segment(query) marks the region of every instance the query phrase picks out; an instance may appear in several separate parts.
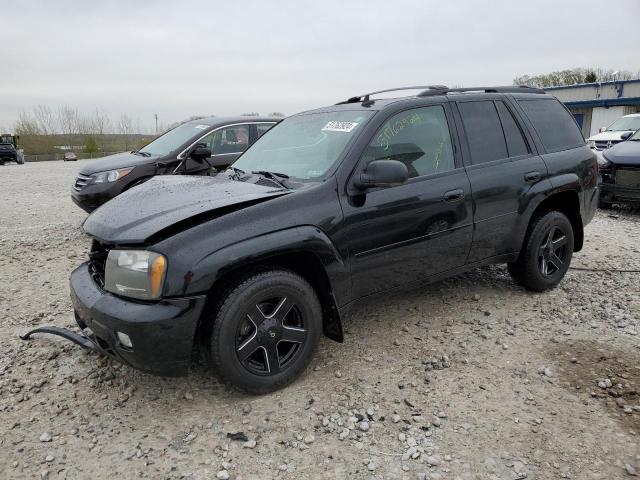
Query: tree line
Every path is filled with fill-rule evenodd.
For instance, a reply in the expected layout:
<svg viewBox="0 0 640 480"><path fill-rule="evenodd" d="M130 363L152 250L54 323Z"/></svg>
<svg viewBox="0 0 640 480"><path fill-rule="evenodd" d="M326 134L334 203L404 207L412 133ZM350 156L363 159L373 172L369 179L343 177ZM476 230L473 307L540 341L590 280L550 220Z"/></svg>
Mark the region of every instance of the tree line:
<svg viewBox="0 0 640 480"><path fill-rule="evenodd" d="M140 134L150 137L150 132L144 132L139 120L135 120L126 114L122 114L116 121L112 121L102 108L97 108L90 114L81 113L78 109L67 105L61 106L55 109L45 105L38 105L28 112L22 112L14 125L14 133L20 136L19 143L24 150L26 154L37 154L52 153L56 151L56 147L67 146L76 149L80 148L87 153L96 153L100 151L112 151L125 150L138 147Z"/></svg>
<svg viewBox="0 0 640 480"><path fill-rule="evenodd" d="M512 80L514 85L524 85L541 88L556 86L612 81L625 80L640 79L640 71L634 73L626 70L615 71L611 69L595 68L574 68L549 73L536 75L532 76L528 75L523 75Z"/></svg>
<svg viewBox="0 0 640 480"><path fill-rule="evenodd" d="M141 126L140 120L125 114L120 115L116 120L112 120L101 107L88 114L80 112L77 108L66 105L54 109L45 105L38 105L30 111L22 112L14 124L13 133L19 136L19 145L27 155L36 155L60 152L60 147L69 147L74 150L80 150L86 153L113 152L138 149L151 141L157 135ZM158 124L158 134L163 133L185 122L202 118L206 116L193 116L179 122ZM284 117L281 112L274 112L268 115ZM246 116L258 116L257 112L242 114Z"/></svg>

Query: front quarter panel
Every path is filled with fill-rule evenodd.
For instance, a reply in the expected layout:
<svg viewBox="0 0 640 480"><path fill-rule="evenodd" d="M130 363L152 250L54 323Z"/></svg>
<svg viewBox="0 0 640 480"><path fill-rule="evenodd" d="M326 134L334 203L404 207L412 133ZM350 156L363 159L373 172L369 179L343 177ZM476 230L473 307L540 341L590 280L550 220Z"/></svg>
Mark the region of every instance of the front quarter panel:
<svg viewBox="0 0 640 480"><path fill-rule="evenodd" d="M331 240L332 233L343 217L337 199L336 184L333 178L321 184L236 211L188 228L154 245L152 249L166 255L168 259L168 269L164 292L164 296L182 296L208 292L219 278L231 270L253 262L262 261L270 256L301 251L316 254L325 267L334 291L338 295L347 297L349 293L348 280L342 254L337 251Z"/></svg>

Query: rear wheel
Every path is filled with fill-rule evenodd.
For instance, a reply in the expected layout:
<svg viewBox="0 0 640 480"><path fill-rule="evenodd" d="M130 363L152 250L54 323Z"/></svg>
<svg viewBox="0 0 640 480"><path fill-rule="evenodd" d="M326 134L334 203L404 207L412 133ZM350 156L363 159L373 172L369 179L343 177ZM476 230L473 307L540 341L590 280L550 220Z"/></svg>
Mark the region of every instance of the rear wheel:
<svg viewBox="0 0 640 480"><path fill-rule="evenodd" d="M562 212L552 211L534 220L524 246L517 261L508 264L508 270L514 280L529 290L541 292L556 287L568 270L572 256L574 241L573 229L569 220Z"/></svg>
<svg viewBox="0 0 640 480"><path fill-rule="evenodd" d="M262 394L281 388L293 381L308 365L317 347L322 330L322 311L317 295L309 283L297 274L284 270L272 270L247 276L229 290L222 300L214 321L210 343L210 359L214 371L224 382L249 393Z"/></svg>

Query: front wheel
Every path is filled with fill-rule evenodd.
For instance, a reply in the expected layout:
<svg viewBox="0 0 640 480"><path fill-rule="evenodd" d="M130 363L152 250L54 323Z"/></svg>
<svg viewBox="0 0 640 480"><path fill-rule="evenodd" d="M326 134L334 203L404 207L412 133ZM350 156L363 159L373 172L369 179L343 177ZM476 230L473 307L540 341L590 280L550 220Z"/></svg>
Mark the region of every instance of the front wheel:
<svg viewBox="0 0 640 480"><path fill-rule="evenodd" d="M573 228L570 221L562 212L552 211L534 220L524 246L517 261L508 264L508 270L514 280L529 290L540 292L553 288L558 285L568 270L572 257L574 242Z"/></svg>
<svg viewBox="0 0 640 480"><path fill-rule="evenodd" d="M309 283L299 275L286 270L269 270L246 277L229 290L222 300L214 320L210 342L210 360L215 373L226 383L242 391L257 394L267 393L283 387L293 381L308 365L317 347L322 330L322 310L317 295Z"/></svg>

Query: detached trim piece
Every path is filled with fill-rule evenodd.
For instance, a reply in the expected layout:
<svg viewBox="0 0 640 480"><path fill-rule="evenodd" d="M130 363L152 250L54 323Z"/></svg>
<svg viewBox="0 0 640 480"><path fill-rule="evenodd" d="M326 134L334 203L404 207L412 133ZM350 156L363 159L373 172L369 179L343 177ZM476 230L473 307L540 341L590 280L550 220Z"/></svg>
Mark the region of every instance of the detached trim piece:
<svg viewBox="0 0 640 480"><path fill-rule="evenodd" d="M64 328L52 326L44 326L32 330L19 337L23 340L28 340L34 333L46 333L59 336L76 344L85 349L92 351L99 351L93 342L89 338L85 336Z"/></svg>

